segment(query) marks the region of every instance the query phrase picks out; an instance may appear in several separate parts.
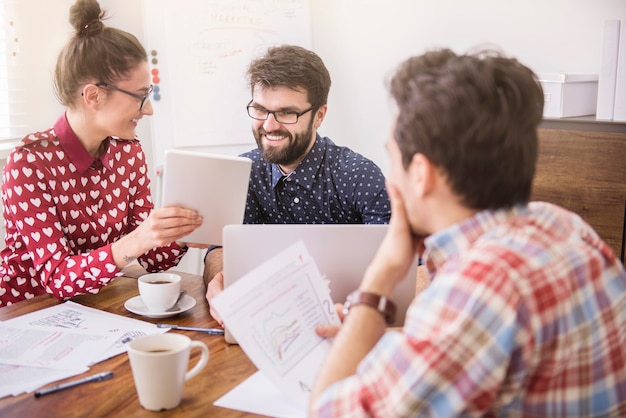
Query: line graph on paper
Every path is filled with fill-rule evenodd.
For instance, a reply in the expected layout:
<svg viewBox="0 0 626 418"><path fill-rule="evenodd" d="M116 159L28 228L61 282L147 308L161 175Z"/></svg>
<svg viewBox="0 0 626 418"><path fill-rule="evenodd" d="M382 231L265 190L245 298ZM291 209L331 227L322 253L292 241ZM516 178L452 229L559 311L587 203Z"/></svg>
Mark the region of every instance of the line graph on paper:
<svg viewBox="0 0 626 418"><path fill-rule="evenodd" d="M272 309L265 309L258 312L251 324L252 336L262 349L266 356L274 365L275 370L282 376L302 360L307 354L324 340L314 332L315 325L323 322L325 314L319 302L316 297L306 271L301 271L302 276L297 280L292 281L281 290L279 300L271 304Z"/></svg>
<svg viewBox="0 0 626 418"><path fill-rule="evenodd" d="M255 366L282 390L305 403L308 391L324 357L330 348L330 341L319 336L315 328L320 325L340 325L340 320L333 306L328 282L321 274L302 241L298 241L261 264L231 284L212 301L215 308L221 315L232 335Z"/></svg>
<svg viewBox="0 0 626 418"><path fill-rule="evenodd" d="M288 324L279 324L275 328L272 324L268 324L267 334L272 344L273 350L277 355L279 360L281 360L289 353L292 346L302 334L302 330L297 320L295 320Z"/></svg>

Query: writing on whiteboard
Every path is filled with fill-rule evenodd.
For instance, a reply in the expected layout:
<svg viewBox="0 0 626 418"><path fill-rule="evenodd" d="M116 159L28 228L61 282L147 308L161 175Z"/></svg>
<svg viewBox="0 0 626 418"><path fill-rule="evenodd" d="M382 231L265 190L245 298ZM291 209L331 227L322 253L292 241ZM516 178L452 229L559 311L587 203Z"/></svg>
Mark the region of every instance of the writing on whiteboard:
<svg viewBox="0 0 626 418"><path fill-rule="evenodd" d="M161 72L161 98L155 111L155 142L173 147L189 147L253 143L253 138L250 132L250 122L245 112L245 105L250 99L245 77L246 67L253 58L264 52L269 46L287 43L311 48L309 0L198 0L158 1L152 0L146 3L152 9L148 14L147 25L148 49L159 49Z"/></svg>

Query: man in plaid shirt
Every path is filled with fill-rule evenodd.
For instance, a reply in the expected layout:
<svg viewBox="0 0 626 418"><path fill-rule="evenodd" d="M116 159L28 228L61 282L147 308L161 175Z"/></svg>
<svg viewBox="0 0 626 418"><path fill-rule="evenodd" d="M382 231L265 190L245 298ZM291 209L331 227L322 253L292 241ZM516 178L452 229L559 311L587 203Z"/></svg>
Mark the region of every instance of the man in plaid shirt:
<svg viewBox="0 0 626 418"><path fill-rule="evenodd" d="M502 416L507 417L626 417L626 271L608 245L577 215L545 202L529 202L538 151L537 128L542 119L544 95L534 73L517 61L494 52L458 55L449 50L435 50L401 63L389 85L397 106L396 120L387 147L392 163L387 185L392 204L390 229L359 288L344 305L346 316L311 393L310 415L328 417ZM422 253L432 284L416 297L408 312L402 331L386 331L386 322L393 314L393 301L387 299L406 272L416 251ZM318 334L331 337L337 329L319 327Z"/></svg>

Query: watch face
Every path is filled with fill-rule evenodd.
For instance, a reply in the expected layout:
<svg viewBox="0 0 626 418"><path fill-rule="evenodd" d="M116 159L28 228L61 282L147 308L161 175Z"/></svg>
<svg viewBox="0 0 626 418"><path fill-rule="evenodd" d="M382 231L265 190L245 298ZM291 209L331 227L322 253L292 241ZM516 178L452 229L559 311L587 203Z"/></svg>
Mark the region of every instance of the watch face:
<svg viewBox="0 0 626 418"><path fill-rule="evenodd" d="M352 303L353 295L358 291L355 291L348 295L345 302L344 301L342 312L345 318L348 314L352 305Z"/></svg>

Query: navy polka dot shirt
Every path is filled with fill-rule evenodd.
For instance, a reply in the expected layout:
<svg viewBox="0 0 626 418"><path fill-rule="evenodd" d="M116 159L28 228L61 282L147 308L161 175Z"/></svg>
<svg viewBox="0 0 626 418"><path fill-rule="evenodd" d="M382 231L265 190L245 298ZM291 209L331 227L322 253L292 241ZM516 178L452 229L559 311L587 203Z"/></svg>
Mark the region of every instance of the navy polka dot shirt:
<svg viewBox="0 0 626 418"><path fill-rule="evenodd" d="M284 176L276 164L266 163L262 158L259 150L255 149L242 155L253 160L247 199L244 222L248 224L304 224L327 223L352 223L383 224L389 222L391 212L389 199L385 186L385 179L380 168L370 160L346 147L337 146L328 138L317 135L314 146L306 157L289 176Z"/></svg>

